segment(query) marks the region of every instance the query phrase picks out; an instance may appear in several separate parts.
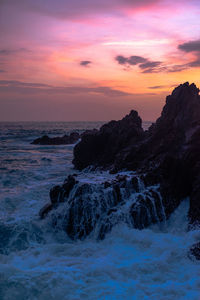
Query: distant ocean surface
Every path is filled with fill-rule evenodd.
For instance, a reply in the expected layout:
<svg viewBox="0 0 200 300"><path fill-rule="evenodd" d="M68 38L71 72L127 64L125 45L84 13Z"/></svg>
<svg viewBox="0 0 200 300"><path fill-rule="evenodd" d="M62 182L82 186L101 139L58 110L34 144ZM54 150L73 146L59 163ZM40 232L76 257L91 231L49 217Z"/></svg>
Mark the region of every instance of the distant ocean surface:
<svg viewBox="0 0 200 300"><path fill-rule="evenodd" d="M122 225L115 227L105 240L98 242L91 238L81 241L73 242L69 240L64 232L56 232L48 222L48 218L41 221L38 216L39 209L49 201L49 189L57 184L62 184L67 175L75 172L71 163L73 155L73 145L49 146L31 145L30 142L43 135L59 136L75 130L82 132L87 129L98 128L105 122L0 122L0 300L18 300L101 299L145 299L158 300L189 299L200 300L200 264L189 259L187 253L189 246L200 240L199 231L187 232L187 217L188 203L187 198L166 223L152 226L147 229L140 231ZM142 128L146 129L150 126L151 122L144 122ZM87 178L87 172L83 175Z"/></svg>

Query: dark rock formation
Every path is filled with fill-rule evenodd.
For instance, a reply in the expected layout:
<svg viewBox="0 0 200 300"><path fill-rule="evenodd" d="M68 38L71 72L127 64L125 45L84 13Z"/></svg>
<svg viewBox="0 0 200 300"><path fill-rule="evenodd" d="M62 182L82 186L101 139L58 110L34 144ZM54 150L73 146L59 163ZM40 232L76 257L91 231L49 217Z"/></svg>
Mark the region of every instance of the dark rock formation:
<svg viewBox="0 0 200 300"><path fill-rule="evenodd" d="M73 162L76 168L81 169L90 165L109 167L112 173L120 170L125 169L146 173L146 179L152 184L160 183L162 194L166 200L167 211L169 215L179 204L184 197L190 196L190 209L189 213L190 223L200 222L200 155L200 102L199 89L193 84L186 83L177 87L167 99L160 118L144 133L141 127L141 120L133 110L130 114L120 121L116 122L113 121L105 125L98 131L89 133L81 138L83 139L74 147L74 158Z"/></svg>
<svg viewBox="0 0 200 300"><path fill-rule="evenodd" d="M193 84L186 83L177 87L167 99L160 118L145 133L141 126L141 120L137 112L133 111L120 121L112 121L104 125L98 130L88 131L83 134L81 141L74 147L74 158L73 162L76 168L80 170L89 166L100 167L114 173L124 170L135 171L130 177L119 175L112 180L107 180L99 184L86 184L72 178L60 187L55 187L51 194L51 204L54 208L51 213L55 225L63 228L71 238L82 238L95 231L99 238L103 238L108 231L117 223L124 222L139 229L146 227L153 223L162 221L168 218L184 198L190 197L189 220L190 227L198 225L200 220L200 102L199 89ZM63 201L63 206L57 204ZM66 191L65 185L70 188ZM49 205L46 210L49 212ZM195 248L194 253L199 249Z"/></svg>
<svg viewBox="0 0 200 300"><path fill-rule="evenodd" d="M139 142L144 136L144 132L142 128L142 121L137 112L132 110L131 113L119 121L112 121L102 126L99 131L97 130L87 131L82 137L81 142L76 145L74 149L74 158L73 163L77 169L81 170L90 165L101 166L105 167L109 166L115 162L116 156L122 149L127 147L130 143L135 144Z"/></svg>
<svg viewBox="0 0 200 300"><path fill-rule="evenodd" d="M46 215L53 209L53 205L50 203L46 203L48 204L44 205L44 208L43 206L39 212L39 216L41 217L41 219L45 218Z"/></svg>
<svg viewBox="0 0 200 300"><path fill-rule="evenodd" d="M200 260L200 242L199 242L195 244L191 247L191 248L189 252L189 257L193 258L197 258L195 259Z"/></svg>
<svg viewBox="0 0 200 300"><path fill-rule="evenodd" d="M48 203L40 210L39 215L42 219L53 209L57 207L59 203L64 202L64 199L68 197L70 192L73 188L76 183L74 176L70 175L69 175L62 186L63 187L56 185L58 186L55 186L51 189L49 194L51 202L52 203Z"/></svg>
<svg viewBox="0 0 200 300"><path fill-rule="evenodd" d="M73 132L69 134L71 135L65 135L61 137L52 137L52 138L46 135L45 135L40 138L35 139L31 144L48 145L58 145L73 144L77 142L80 137L79 133L77 132Z"/></svg>
<svg viewBox="0 0 200 300"><path fill-rule="evenodd" d="M62 186L55 186L50 192L50 196L51 202L43 207L40 212L40 217L43 218L51 212L50 217L54 227L64 230L71 239L83 239L93 232L98 239L103 239L107 233L111 230L113 226L119 223L125 223L136 228L140 229L144 228L153 223L164 221L166 218L165 209L163 205L159 186L145 186L138 176L132 175L127 176L119 175L106 182L96 183L86 183L81 181L76 181L74 177L69 175Z"/></svg>

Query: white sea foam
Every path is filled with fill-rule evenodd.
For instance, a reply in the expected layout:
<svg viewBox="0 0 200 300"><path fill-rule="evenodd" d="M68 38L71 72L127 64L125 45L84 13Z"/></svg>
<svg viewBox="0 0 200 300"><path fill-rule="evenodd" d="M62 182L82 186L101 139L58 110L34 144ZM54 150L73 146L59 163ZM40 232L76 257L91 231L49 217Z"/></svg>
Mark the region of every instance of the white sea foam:
<svg viewBox="0 0 200 300"><path fill-rule="evenodd" d="M157 225L142 231L131 229L125 226L116 226L104 241L99 242L89 239L83 242L63 242L63 236L60 242L50 239L45 245L32 245L27 250L12 253L7 256L1 256L1 289L4 299L62 299L107 299L199 299L200 279L200 265L190 260L187 255L188 248L200 238L200 234L196 231L190 232L185 232L187 207L187 203L183 203L178 210L178 220L176 212L163 231Z"/></svg>

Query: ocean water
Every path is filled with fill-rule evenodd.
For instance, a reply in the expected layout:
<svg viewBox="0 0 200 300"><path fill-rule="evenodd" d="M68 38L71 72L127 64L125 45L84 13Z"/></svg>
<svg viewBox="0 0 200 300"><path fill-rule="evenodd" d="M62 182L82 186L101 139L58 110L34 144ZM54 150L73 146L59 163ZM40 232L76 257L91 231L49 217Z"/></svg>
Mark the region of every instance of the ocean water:
<svg viewBox="0 0 200 300"><path fill-rule="evenodd" d="M166 223L154 225L147 229L141 231L122 225L115 226L103 241L97 241L91 237L83 241L72 242L65 233L54 231L47 220L39 220L38 213L41 207L49 201L49 189L57 184L62 184L67 175L75 172L71 163L73 155L73 145L51 146L30 145L32 140L44 134L52 136L64 134L76 129L81 132L86 129L98 128L103 124L99 122L54 122L50 123L26 122L24 123L0 123L0 266L0 300L7 300L96 299L150 299L154 300L189 299L200 300L200 263L188 257L188 248L200 240L200 232L196 230L187 232L187 221L188 199L184 200L181 205ZM92 174L87 173L82 174L85 180L98 180L99 174ZM148 122L143 124L145 128L149 126Z"/></svg>

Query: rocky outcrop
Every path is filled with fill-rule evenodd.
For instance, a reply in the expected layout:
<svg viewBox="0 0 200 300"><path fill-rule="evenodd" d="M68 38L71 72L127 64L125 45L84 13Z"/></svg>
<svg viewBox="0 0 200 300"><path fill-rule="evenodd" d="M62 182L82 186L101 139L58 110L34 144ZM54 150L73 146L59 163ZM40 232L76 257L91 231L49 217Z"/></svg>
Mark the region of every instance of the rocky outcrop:
<svg viewBox="0 0 200 300"><path fill-rule="evenodd" d="M167 217L158 185L150 186L145 186L139 176L128 174L130 175L118 175L107 181L103 181L99 183L87 183L70 175L61 186L55 186L50 192L50 198L51 202L45 205L40 212L40 217L43 218L49 214L53 227L61 229L65 231L71 239L83 239L93 233L97 239L103 239L108 232L110 232L113 226L120 223L125 223L133 227L140 229L144 228L153 223L165 221Z"/></svg>
<svg viewBox="0 0 200 300"><path fill-rule="evenodd" d="M116 155L119 153L130 144L136 144L145 136L144 132L142 128L142 121L137 112L132 110L129 115L125 116L122 120L118 121L112 121L102 126L99 131L97 130L88 131L81 137L81 142L76 145L74 149L74 157L73 162L76 168L80 170L85 168L90 165L100 166L104 168L111 165L115 163Z"/></svg>
<svg viewBox="0 0 200 300"><path fill-rule="evenodd" d="M136 111L132 112L120 121L112 121L104 125L98 130L88 131L83 134L81 141L74 147L74 165L77 169L81 170L89 166L109 170L112 174L127 170L135 173L127 178L117 176L112 180L103 182L99 184L83 184L78 178L67 193L64 186L54 188L55 202L51 195L51 202L41 216L49 213L53 217L55 227L60 221L63 228L71 238L83 238L95 231L100 239L117 223L125 222L136 228L141 229L153 223L162 221L168 218L184 198L189 197L190 201L189 215L189 228L200 225L200 101L199 90L194 84L184 83L176 88L167 99L160 118L148 130L144 132L141 125L141 120ZM197 253L199 248L197 246L192 253Z"/></svg>
<svg viewBox="0 0 200 300"><path fill-rule="evenodd" d="M164 107L160 118L151 126L147 132L143 132L141 128L141 120L133 110L130 114L120 121L106 124L98 131L89 133L74 147L74 158L73 162L76 168L81 169L92 164L98 167L106 166L110 168L111 172L118 172L119 170L126 169L146 173L146 177L154 184L160 182L162 193L167 199L169 215L184 197L190 196L190 208L189 215L190 223L193 224L200 221L200 160L199 156L200 150L200 102L199 89L193 84L185 83L175 88L171 95L166 97L166 103ZM129 128L126 142L119 142L123 137L123 130L125 128ZM101 151L92 149L97 145L102 143L107 144L96 147ZM116 140L118 147L114 147L112 142L106 142ZM121 128L123 122L123 129L119 129L116 132L116 127ZM85 152L90 153L86 159ZM109 133L105 128L110 128ZM106 136L105 141L102 137Z"/></svg>
<svg viewBox="0 0 200 300"><path fill-rule="evenodd" d="M109 166L110 170L112 168L117 171L124 168L132 170L144 167L146 168L153 164L154 165L163 161L167 157L179 155L185 144L200 124L200 108L199 91L194 84L185 83L176 88L167 99L160 118L150 127L148 131L144 133L141 126L141 120L136 111L133 111L120 121L113 121L102 126L99 131L91 131L84 135L79 143L74 147L74 158L73 162L75 167L80 170L90 165L95 165L101 167Z"/></svg>
<svg viewBox="0 0 200 300"><path fill-rule="evenodd" d="M191 248L188 254L189 254L189 257L193 259L193 258L197 258L195 259L200 260L200 242L199 242L195 244L191 247Z"/></svg>
<svg viewBox="0 0 200 300"><path fill-rule="evenodd" d="M48 145L58 145L73 144L77 142L79 140L80 136L78 132L73 132L69 134L71 135L64 135L61 137L50 137L46 135L45 135L40 138L35 139L31 144Z"/></svg>

